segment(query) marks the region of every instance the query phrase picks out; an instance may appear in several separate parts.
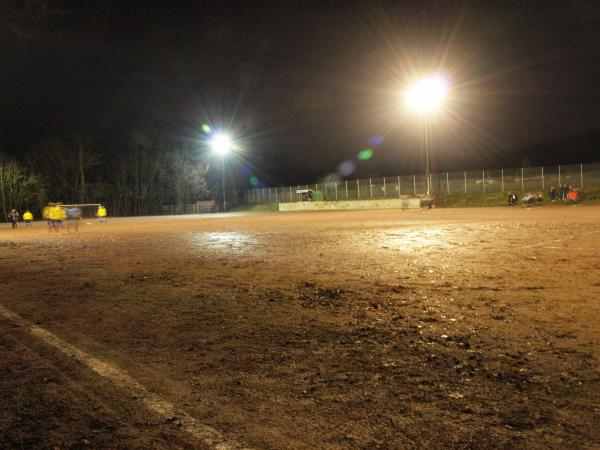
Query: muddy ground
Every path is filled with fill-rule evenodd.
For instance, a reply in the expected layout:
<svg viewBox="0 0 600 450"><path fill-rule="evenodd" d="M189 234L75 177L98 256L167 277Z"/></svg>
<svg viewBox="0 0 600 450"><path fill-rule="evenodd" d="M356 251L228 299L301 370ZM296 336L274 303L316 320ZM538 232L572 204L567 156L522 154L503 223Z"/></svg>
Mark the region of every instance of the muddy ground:
<svg viewBox="0 0 600 450"><path fill-rule="evenodd" d="M13 232L5 223L0 230L0 305L92 355L120 367L151 391L247 447L271 449L416 448L600 448L600 207L553 207L531 209L439 209L429 213L418 211L366 211L117 219L81 226L79 233L49 234L43 223ZM31 335L25 328L0 315L0 448L207 448L184 431L176 417L167 419L152 413L120 387Z"/></svg>

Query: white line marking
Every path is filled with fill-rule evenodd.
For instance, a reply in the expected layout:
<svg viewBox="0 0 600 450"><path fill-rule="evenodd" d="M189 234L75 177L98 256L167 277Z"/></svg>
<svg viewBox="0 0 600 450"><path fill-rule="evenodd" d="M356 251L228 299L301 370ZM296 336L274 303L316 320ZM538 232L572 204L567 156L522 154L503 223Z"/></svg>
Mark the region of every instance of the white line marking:
<svg viewBox="0 0 600 450"><path fill-rule="evenodd" d="M199 423L189 413L177 408L171 403L150 391L120 368L112 364L103 361L94 357L72 345L64 341L54 334L32 323L0 305L0 314L9 320L28 331L29 333L93 370L97 374L108 379L118 386L126 390L134 398L138 399L150 410L168 419L176 418L181 424L182 429L194 437L216 450L227 450L242 449L241 445L234 441L226 441L222 434L212 427Z"/></svg>

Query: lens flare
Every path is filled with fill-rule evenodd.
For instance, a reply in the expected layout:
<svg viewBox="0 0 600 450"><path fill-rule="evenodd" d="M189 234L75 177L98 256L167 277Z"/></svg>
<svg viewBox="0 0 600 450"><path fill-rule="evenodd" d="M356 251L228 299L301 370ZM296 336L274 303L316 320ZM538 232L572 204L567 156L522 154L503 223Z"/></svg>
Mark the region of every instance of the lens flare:
<svg viewBox="0 0 600 450"><path fill-rule="evenodd" d="M356 164L352 161L348 160L341 163L338 168L340 174L345 177L352 175L354 173L356 169Z"/></svg>
<svg viewBox="0 0 600 450"><path fill-rule="evenodd" d="M232 142L229 136L221 133L216 133L218 134L213 135L210 141L211 145L213 151L218 154L223 156L227 154L231 151L232 146Z"/></svg>
<svg viewBox="0 0 600 450"><path fill-rule="evenodd" d="M360 151L358 154L358 159L362 161L371 159L373 155L373 150L371 149L367 149Z"/></svg>
<svg viewBox="0 0 600 450"><path fill-rule="evenodd" d="M448 90L448 83L447 79L439 75L435 75L423 79L411 86L405 93L405 100L408 108L417 113L426 114L436 110L443 102Z"/></svg>

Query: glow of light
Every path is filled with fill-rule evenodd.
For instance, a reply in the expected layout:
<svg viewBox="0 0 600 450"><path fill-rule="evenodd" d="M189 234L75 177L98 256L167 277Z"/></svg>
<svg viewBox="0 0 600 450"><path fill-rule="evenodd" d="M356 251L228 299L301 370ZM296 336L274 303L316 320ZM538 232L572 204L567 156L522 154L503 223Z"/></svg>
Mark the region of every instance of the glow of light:
<svg viewBox="0 0 600 450"><path fill-rule="evenodd" d="M258 180L255 176L251 176L253 177L250 177L249 182L252 186L256 187L258 184Z"/></svg>
<svg viewBox="0 0 600 450"><path fill-rule="evenodd" d="M211 131L211 127L208 124L204 123L201 127L203 132L206 134L210 134L212 130Z"/></svg>
<svg viewBox="0 0 600 450"><path fill-rule="evenodd" d="M224 156L230 152L232 148L232 142L229 136L221 133L217 133L211 137L210 141L211 147L214 152L219 155Z"/></svg>
<svg viewBox="0 0 600 450"><path fill-rule="evenodd" d="M371 149L367 149L360 151L358 154L358 159L361 160L366 160L370 159L373 155L373 150Z"/></svg>
<svg viewBox="0 0 600 450"><path fill-rule="evenodd" d="M417 113L422 114L427 114L432 112L438 108L443 102L446 96L448 89L448 83L447 79L439 75L435 75L423 79L417 82L408 89L405 94L405 100L408 108Z"/></svg>
<svg viewBox="0 0 600 450"><path fill-rule="evenodd" d="M348 160L341 163L338 168L340 174L345 177L352 175L355 172L356 168L356 164L352 161Z"/></svg>
<svg viewBox="0 0 600 450"><path fill-rule="evenodd" d="M369 144L374 147L378 146L382 144L384 140L383 136L377 135L373 135L369 140Z"/></svg>

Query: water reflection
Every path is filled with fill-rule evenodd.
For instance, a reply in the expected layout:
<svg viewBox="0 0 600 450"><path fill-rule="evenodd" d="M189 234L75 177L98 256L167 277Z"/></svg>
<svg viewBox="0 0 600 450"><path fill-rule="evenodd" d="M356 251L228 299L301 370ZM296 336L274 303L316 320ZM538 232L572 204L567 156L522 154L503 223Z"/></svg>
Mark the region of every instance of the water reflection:
<svg viewBox="0 0 600 450"><path fill-rule="evenodd" d="M198 233L193 233L189 236L189 240L200 248L215 251L230 253L246 253L251 252L256 253L258 242L256 236L240 232L200 232Z"/></svg>
<svg viewBox="0 0 600 450"><path fill-rule="evenodd" d="M392 233L387 233L381 242L385 246L396 247L400 249L412 250L425 247L445 247L457 244L451 240L451 235L447 229L439 228L424 228L420 229L407 229Z"/></svg>

